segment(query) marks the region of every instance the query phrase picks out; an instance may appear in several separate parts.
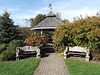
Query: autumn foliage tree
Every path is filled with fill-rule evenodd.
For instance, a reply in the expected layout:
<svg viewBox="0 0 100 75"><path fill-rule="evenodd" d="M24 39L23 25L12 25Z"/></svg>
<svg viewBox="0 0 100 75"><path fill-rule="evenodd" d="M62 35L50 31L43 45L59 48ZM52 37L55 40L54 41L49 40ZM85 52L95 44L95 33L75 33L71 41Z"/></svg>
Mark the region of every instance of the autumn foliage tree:
<svg viewBox="0 0 100 75"><path fill-rule="evenodd" d="M54 48L59 51L59 47L64 46L62 45L67 46L67 45L72 46L76 46L74 45L85 47L90 48L94 51L96 50L100 50L100 18L95 16L91 17L86 17L85 19L77 17L72 23L68 22L65 22L61 24L59 24L54 34L53 38Z"/></svg>

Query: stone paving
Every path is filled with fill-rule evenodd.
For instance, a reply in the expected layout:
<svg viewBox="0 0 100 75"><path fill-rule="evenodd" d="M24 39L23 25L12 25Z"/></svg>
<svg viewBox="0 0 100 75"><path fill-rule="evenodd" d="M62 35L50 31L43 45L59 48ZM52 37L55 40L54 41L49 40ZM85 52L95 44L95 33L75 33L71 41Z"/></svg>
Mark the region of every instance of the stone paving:
<svg viewBox="0 0 100 75"><path fill-rule="evenodd" d="M49 56L42 58L38 66L35 70L33 74L34 75L69 75L69 73L64 62L63 57L57 56L57 54L55 53L50 53Z"/></svg>

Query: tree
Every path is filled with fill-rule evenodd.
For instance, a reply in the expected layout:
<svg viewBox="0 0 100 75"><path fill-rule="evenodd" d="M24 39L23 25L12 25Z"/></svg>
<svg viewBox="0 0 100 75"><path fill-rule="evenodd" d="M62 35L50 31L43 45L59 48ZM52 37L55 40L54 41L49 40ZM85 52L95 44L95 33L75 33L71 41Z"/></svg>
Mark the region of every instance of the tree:
<svg viewBox="0 0 100 75"><path fill-rule="evenodd" d="M23 39L21 40L24 40L29 37L32 33L33 31L29 29L31 28L28 27L17 27L18 30L19 28L21 38Z"/></svg>
<svg viewBox="0 0 100 75"><path fill-rule="evenodd" d="M67 22L67 21L60 24L59 24L54 33L53 40L54 45L54 49L57 51L64 50L60 48L63 48L63 43L65 47L66 46L75 46L75 45L83 47L89 48L93 51L97 51L97 49L100 53L100 18L95 16L89 17L87 15L87 17L83 19L82 17L78 18L80 17L74 18L76 19L72 22Z"/></svg>
<svg viewBox="0 0 100 75"><path fill-rule="evenodd" d="M61 21L65 23L68 22L70 21L68 19L65 19Z"/></svg>
<svg viewBox="0 0 100 75"><path fill-rule="evenodd" d="M39 14L34 18L36 19L30 21L33 21L31 27L33 27L46 18L46 15Z"/></svg>
<svg viewBox="0 0 100 75"><path fill-rule="evenodd" d="M31 27L34 20L34 18L27 19L27 18L22 21L25 21L26 27Z"/></svg>
<svg viewBox="0 0 100 75"><path fill-rule="evenodd" d="M0 16L0 43L8 43L13 40L15 39L19 39L18 38L19 31L15 28L17 27L15 26L13 21L10 17L10 13L9 12L8 13L6 9L3 14L3 15Z"/></svg>
<svg viewBox="0 0 100 75"><path fill-rule="evenodd" d="M58 12L56 14L56 19L60 21L61 21L61 14L62 13Z"/></svg>
<svg viewBox="0 0 100 75"><path fill-rule="evenodd" d="M96 15L96 16L100 16L100 10L99 10Z"/></svg>

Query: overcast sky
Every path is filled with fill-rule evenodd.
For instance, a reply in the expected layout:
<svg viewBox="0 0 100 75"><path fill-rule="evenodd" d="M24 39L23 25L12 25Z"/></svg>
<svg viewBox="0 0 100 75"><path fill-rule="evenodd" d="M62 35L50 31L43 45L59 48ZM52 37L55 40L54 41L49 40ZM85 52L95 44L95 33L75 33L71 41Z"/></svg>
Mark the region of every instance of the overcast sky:
<svg viewBox="0 0 100 75"><path fill-rule="evenodd" d="M3 11L3 10L8 9L6 10L10 11L11 15L11 18L14 20L15 24L20 24L20 26L25 26L25 24L23 20L26 18L29 19L29 18L33 18L38 14L46 14L51 10L48 8L48 4L52 4L52 8L54 9L52 9L56 14L56 12L60 12L61 14L61 18L64 19L68 19L69 21L73 21L73 17L80 16L81 14L84 18L86 15L91 16L96 15L96 14L100 9L100 0L0 0L0 15L2 15Z"/></svg>

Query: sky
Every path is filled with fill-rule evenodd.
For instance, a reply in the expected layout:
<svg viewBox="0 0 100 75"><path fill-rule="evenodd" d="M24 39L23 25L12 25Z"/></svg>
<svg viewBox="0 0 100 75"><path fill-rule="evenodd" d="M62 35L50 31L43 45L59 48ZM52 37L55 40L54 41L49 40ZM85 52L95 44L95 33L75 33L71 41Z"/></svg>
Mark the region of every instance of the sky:
<svg viewBox="0 0 100 75"><path fill-rule="evenodd" d="M61 18L63 19L67 19L72 22L73 21L73 17L77 17L78 15L78 18L81 14L83 17L90 16L95 16L96 14L100 9L100 0L0 0L0 15L2 15L4 10L7 9L11 14L10 18L12 18L14 22L15 25L20 25L22 27L26 26L24 19L34 18L39 14L48 14L50 10L48 6L50 4L52 4L52 11L56 13L58 12L61 13Z"/></svg>

